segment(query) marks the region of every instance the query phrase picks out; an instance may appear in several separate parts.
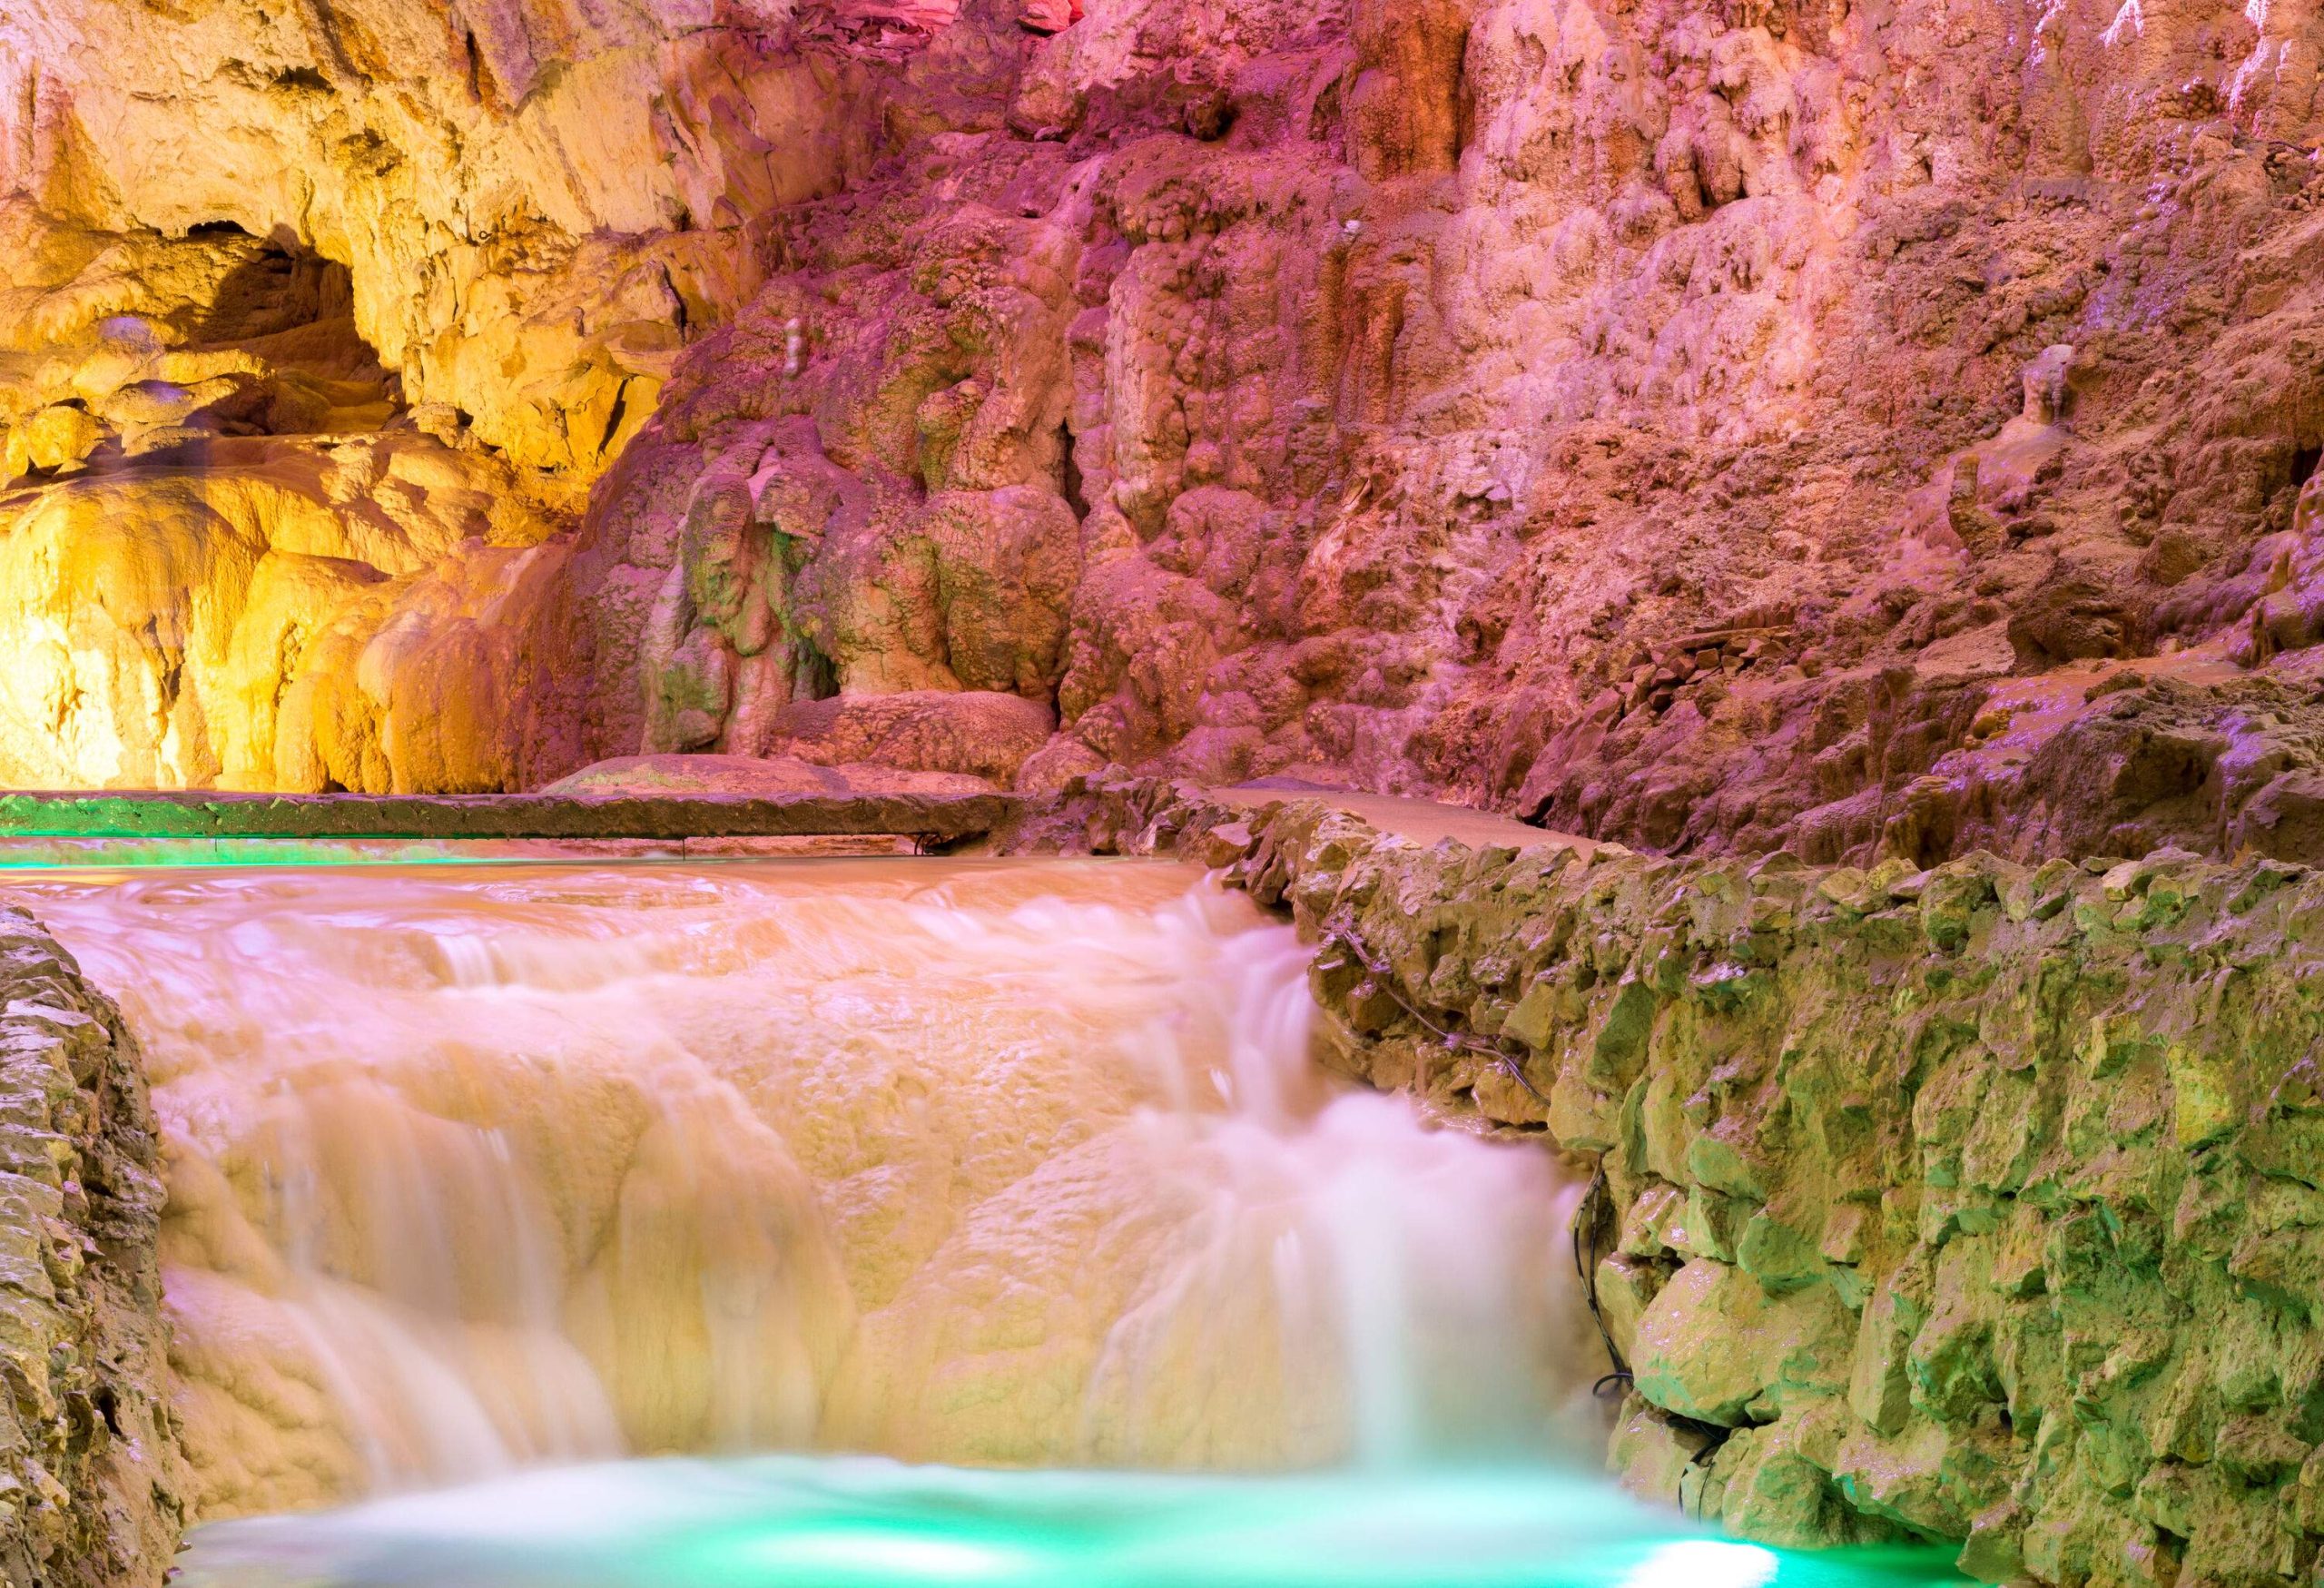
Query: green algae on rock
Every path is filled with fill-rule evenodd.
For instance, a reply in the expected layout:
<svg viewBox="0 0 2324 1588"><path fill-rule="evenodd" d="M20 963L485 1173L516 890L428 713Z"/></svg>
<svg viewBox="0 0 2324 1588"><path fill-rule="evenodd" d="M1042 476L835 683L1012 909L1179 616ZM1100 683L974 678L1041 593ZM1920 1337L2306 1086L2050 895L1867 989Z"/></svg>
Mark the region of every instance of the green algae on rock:
<svg viewBox="0 0 2324 1588"><path fill-rule="evenodd" d="M1419 846L1309 797L1229 807L1187 785L1087 778L1068 784L1053 816L1019 831L1015 843L1195 853L1322 937L1327 923L1365 943L1368 966L1328 946L1311 972L1340 1068L1492 1126L1536 1131L1603 1165L1610 1210L1595 1279L1604 1321L1634 1375L1612 1451L1630 1484L1758 1539L1787 1545L1943 1538L1974 1576L2048 1583L2270 1584L2309 1580L2324 1525L2324 1087L2314 1055L2323 1036L2324 874L2266 860L2221 865L2167 849L2133 863L2023 866L1978 853L1934 868L1807 868L1786 857L1696 864L1574 846L1546 833L1533 848Z"/></svg>

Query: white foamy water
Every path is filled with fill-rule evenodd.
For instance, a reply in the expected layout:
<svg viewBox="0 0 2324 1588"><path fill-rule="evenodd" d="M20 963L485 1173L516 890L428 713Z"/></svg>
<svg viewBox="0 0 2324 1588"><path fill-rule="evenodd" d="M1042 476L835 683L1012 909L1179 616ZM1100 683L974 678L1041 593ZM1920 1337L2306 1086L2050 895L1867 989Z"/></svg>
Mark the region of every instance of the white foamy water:
<svg viewBox="0 0 2324 1588"><path fill-rule="evenodd" d="M170 1163L163 1263L188 1436L208 1517L324 1504L369 1491L477 1479L531 1464L638 1454L836 1448L938 1462L1244 1468L1541 1451L1576 1384L1592 1376L1563 1239L1564 1194L1545 1155L1427 1128L1404 1101L1330 1088L1311 1062L1304 952L1292 934L1187 869L1132 863L882 861L126 873L55 878L19 891L123 1007L146 1048Z"/></svg>

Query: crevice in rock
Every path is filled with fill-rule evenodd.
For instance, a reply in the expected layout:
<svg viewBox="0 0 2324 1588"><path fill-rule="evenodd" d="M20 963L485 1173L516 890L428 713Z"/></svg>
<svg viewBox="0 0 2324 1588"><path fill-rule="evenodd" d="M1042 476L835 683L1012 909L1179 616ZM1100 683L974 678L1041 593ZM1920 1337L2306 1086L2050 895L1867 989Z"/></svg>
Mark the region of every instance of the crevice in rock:
<svg viewBox="0 0 2324 1588"><path fill-rule="evenodd" d="M1069 425L1061 424L1059 429L1059 453L1061 463L1061 493L1078 521L1087 521L1091 508L1086 498L1084 478L1075 456L1074 442Z"/></svg>
<svg viewBox="0 0 2324 1588"><path fill-rule="evenodd" d="M352 329L352 277L347 267L281 240L265 240L250 258L222 278L207 310L191 328L195 341L214 343L247 341L344 318ZM209 222L191 230L188 235L218 238L250 237L248 231L231 222Z"/></svg>
<svg viewBox="0 0 2324 1588"><path fill-rule="evenodd" d="M310 67L297 67L277 73L272 80L275 87L300 92L330 94L336 92L322 73Z"/></svg>
<svg viewBox="0 0 2324 1588"><path fill-rule="evenodd" d="M810 641L795 640L793 687L793 698L797 701L816 701L834 698L839 693L837 670L833 662Z"/></svg>
<svg viewBox="0 0 2324 1588"><path fill-rule="evenodd" d="M616 390L596 448L602 452L610 450L621 430L627 414L630 383L625 381Z"/></svg>
<svg viewBox="0 0 2324 1588"><path fill-rule="evenodd" d="M269 371L254 388L247 384L232 399L210 405L215 429L226 433L291 434L377 429L403 410L399 384L356 325L352 273L347 266L281 236L259 240L232 222L213 221L192 229L187 236L223 241L248 238L257 245L221 277L208 301L189 315L183 330L190 349L238 349L262 359Z"/></svg>

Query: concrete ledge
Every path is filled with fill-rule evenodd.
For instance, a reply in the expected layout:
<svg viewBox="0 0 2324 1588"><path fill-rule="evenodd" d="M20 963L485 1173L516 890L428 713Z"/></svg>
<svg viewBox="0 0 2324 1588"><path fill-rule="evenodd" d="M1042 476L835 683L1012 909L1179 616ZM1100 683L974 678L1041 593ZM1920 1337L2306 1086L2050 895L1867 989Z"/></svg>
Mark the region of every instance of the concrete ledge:
<svg viewBox="0 0 2324 1588"><path fill-rule="evenodd" d="M1403 837L1424 846L1447 839L1476 850L1498 846L1520 850L1551 843L1586 854L1629 852L1620 846L1533 826L1495 813L1430 801L1340 790L1260 783L1204 790L1206 799L1237 810L1256 812L1276 804L1313 802L1359 818L1383 833Z"/></svg>
<svg viewBox="0 0 2324 1588"><path fill-rule="evenodd" d="M892 834L946 843L983 836L1018 814L1019 799L1005 794L743 796L723 795L655 796L550 794L467 795L270 794L192 791L21 793L0 795L0 838L593 839L683 839Z"/></svg>

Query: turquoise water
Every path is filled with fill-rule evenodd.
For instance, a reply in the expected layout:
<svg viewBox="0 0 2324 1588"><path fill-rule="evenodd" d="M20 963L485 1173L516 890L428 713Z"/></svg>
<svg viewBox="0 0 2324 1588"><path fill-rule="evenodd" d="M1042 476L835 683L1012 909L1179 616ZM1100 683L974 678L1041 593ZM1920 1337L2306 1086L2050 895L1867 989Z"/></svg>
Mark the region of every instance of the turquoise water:
<svg viewBox="0 0 2324 1588"><path fill-rule="evenodd" d="M197 1531L178 1588L887 1588L940 1583L996 1588L1908 1588L1960 1582L1945 1553L1915 1550L1797 1554L1726 1540L1626 1498L1599 1478L1550 1468L1337 1473L1280 1477L1210 1477L913 1467L879 1459L773 1456L724 1461L641 1461L540 1472L456 1490L392 1498L339 1512L215 1524Z"/></svg>

